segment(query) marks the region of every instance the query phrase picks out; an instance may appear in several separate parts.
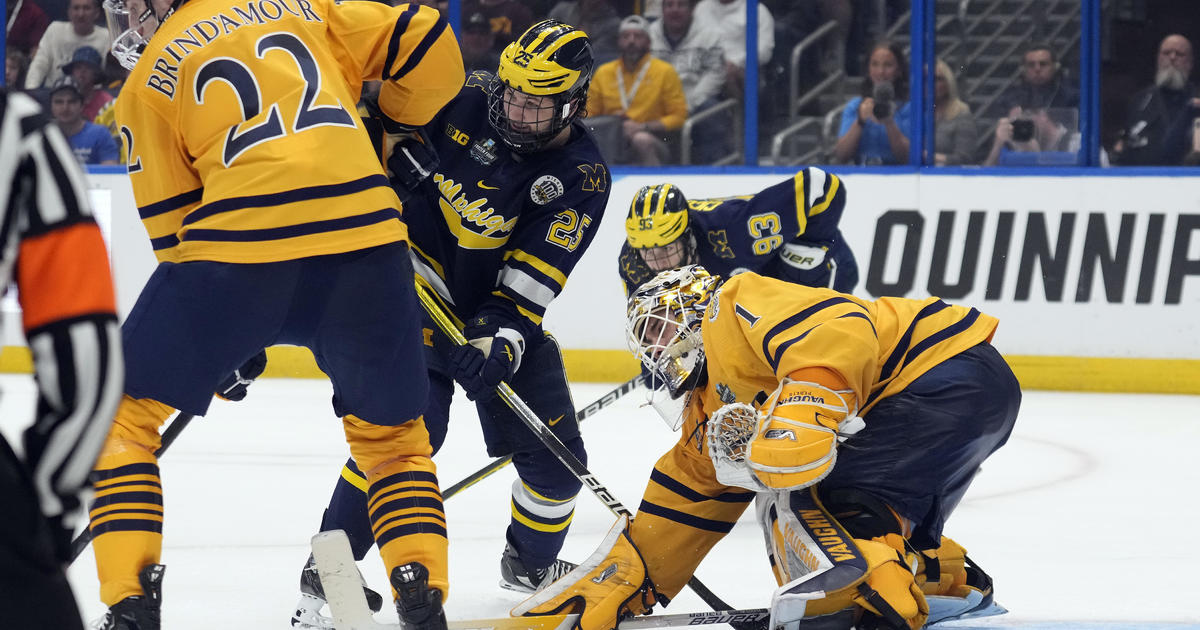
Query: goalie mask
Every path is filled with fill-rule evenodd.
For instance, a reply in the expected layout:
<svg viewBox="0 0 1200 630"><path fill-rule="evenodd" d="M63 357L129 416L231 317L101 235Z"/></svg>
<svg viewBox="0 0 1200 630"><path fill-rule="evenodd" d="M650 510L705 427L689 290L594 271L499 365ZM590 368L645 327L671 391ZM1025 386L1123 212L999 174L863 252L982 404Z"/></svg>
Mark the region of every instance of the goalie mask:
<svg viewBox="0 0 1200 630"><path fill-rule="evenodd" d="M103 4L111 44L110 48L113 55L125 69L133 70L142 52L160 26L182 4L184 0L104 0Z"/></svg>
<svg viewBox="0 0 1200 630"><path fill-rule="evenodd" d="M701 330L705 309L721 280L696 264L660 273L637 289L629 299L627 314L627 342L630 350L651 374L650 390L666 390L674 401L701 384L706 365ZM677 419L670 418L660 409L669 425L678 428Z"/></svg>
<svg viewBox="0 0 1200 630"><path fill-rule="evenodd" d="M555 20L546 20L531 27L503 51L496 75L488 87L489 123L508 146L519 154L540 151L585 110L586 98L594 63L590 40L583 31Z"/></svg>
<svg viewBox="0 0 1200 630"><path fill-rule="evenodd" d="M661 184L653 186L644 186L635 194L626 219L627 240L653 271L658 272L696 262L695 253L695 241L689 230L688 202L679 188L670 184Z"/></svg>

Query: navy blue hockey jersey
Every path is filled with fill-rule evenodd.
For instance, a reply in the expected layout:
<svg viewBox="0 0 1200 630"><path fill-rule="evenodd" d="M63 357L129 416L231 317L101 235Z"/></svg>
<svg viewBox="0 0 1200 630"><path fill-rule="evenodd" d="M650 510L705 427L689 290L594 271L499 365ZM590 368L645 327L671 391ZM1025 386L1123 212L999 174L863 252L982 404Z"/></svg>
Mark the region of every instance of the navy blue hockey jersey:
<svg viewBox="0 0 1200 630"><path fill-rule="evenodd" d="M851 292L857 283L858 274L855 260L838 227L846 199L845 187L840 178L814 167L806 167L787 180L771 186L754 195L707 199L689 199L689 230L695 241L699 263L712 273L724 277L747 271L808 286L830 287L843 292ZM655 275L636 250L626 241L619 256L619 272L629 294Z"/></svg>
<svg viewBox="0 0 1200 630"><path fill-rule="evenodd" d="M570 141L560 147L520 156L508 149L489 124L486 88L493 75L481 71L470 74L461 92L425 127L441 162L437 169L422 183L422 188L405 204L404 217L408 225L416 271L446 301L459 319L498 314L518 326L528 340L540 329L545 310L563 288L570 273L595 235L609 197L610 174L591 134L579 121L573 123Z"/></svg>

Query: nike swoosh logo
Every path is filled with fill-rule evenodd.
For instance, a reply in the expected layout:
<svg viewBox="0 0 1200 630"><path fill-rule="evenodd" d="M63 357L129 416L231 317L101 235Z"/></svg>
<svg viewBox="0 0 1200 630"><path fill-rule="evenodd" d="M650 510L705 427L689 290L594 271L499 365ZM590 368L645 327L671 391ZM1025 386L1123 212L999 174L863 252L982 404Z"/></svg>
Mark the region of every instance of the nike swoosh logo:
<svg viewBox="0 0 1200 630"><path fill-rule="evenodd" d="M493 187L485 185L482 179L477 182L477 186L482 189L491 190L498 190L500 187Z"/></svg>
<svg viewBox="0 0 1200 630"><path fill-rule="evenodd" d="M560 415L560 416L549 421L547 422L548 426L554 426L565 417L565 413L564 415Z"/></svg>

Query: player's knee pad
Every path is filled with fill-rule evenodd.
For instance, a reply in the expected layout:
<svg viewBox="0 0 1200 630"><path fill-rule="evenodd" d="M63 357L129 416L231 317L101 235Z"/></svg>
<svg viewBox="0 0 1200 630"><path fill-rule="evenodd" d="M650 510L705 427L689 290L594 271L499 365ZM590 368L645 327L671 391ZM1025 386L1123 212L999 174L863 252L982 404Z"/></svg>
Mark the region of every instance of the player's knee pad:
<svg viewBox="0 0 1200 630"><path fill-rule="evenodd" d="M545 589L528 598L511 611L512 616L536 616L573 613L581 614L574 630L613 630L622 618L648 612L655 602L653 586L648 577L644 561L629 535L628 517L621 516L596 551L580 565Z"/></svg>
<svg viewBox="0 0 1200 630"><path fill-rule="evenodd" d="M353 415L348 415L343 418L344 429L352 456L360 469L365 473L369 482L375 469L392 462L403 460L430 460L432 453L429 437L422 416L403 424L394 426L376 425L365 421Z"/></svg>
<svg viewBox="0 0 1200 630"><path fill-rule="evenodd" d="M889 534L898 534L906 538L911 535L913 526L911 521L900 515L886 503L867 492L856 488L839 488L827 489L818 487L818 493L824 506L847 530L853 538L871 539Z"/></svg>
<svg viewBox="0 0 1200 630"><path fill-rule="evenodd" d="M781 492L758 503L759 516L780 585L772 596L771 627L791 628L809 627L818 620L839 626L844 618L859 623L864 616L885 627L918 628L924 624L928 611L924 596L917 586L904 551L904 540L896 533L873 540L853 538L817 499L815 491L808 489L803 491Z"/></svg>
<svg viewBox="0 0 1200 630"><path fill-rule="evenodd" d="M96 468L109 467L105 463L107 459L114 456L117 461L130 457L140 461L153 461L153 454L161 445L160 428L175 410L171 407L148 398L138 399L123 395ZM141 454L121 456L127 451L135 451Z"/></svg>

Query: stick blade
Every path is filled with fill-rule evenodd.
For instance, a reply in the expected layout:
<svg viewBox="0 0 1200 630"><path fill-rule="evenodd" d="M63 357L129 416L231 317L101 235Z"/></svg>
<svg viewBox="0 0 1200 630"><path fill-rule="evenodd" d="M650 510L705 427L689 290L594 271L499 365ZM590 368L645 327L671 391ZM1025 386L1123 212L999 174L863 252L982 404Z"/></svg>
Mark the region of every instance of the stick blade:
<svg viewBox="0 0 1200 630"><path fill-rule="evenodd" d="M334 625L337 630L402 630L398 624L380 624L374 620L366 599L347 536L341 529L317 533L311 540L313 554Z"/></svg>
<svg viewBox="0 0 1200 630"><path fill-rule="evenodd" d="M526 617L515 617L452 621L448 623L448 630L570 630L578 620L579 614L566 614Z"/></svg>

